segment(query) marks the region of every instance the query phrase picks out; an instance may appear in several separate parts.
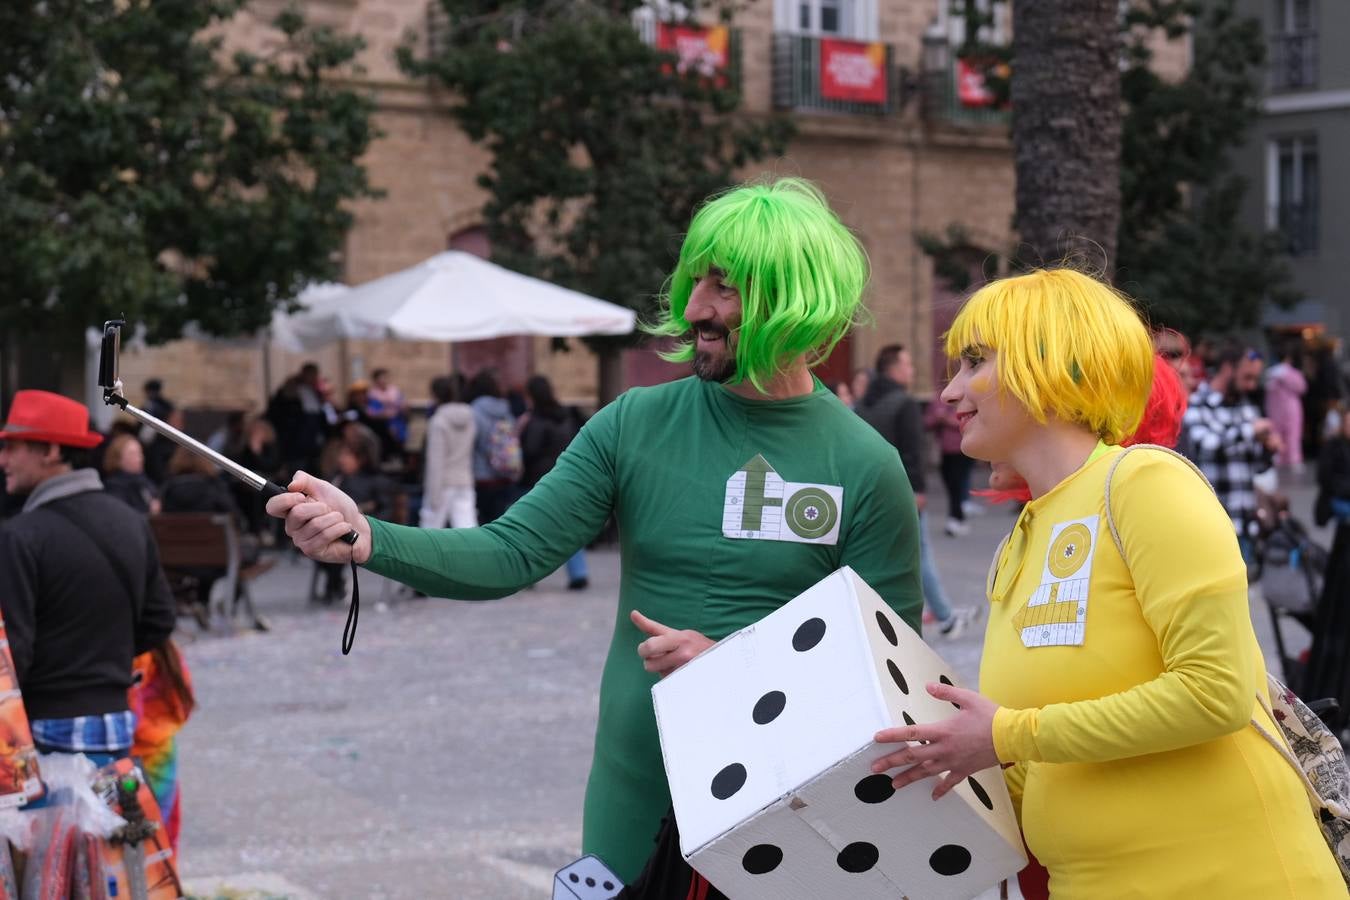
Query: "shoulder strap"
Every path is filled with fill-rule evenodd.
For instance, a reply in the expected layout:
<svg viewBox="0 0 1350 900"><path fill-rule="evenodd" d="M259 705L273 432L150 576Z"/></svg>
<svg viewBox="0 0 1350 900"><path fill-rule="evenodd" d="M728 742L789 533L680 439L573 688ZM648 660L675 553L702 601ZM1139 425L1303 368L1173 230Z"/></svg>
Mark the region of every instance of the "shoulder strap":
<svg viewBox="0 0 1350 900"><path fill-rule="evenodd" d="M135 590L134 581L121 557L101 533L58 501L46 504L41 508L49 510L64 519L86 535L90 541L100 552L114 569L126 592L130 602L133 616L133 630L139 630L141 592Z"/></svg>
<svg viewBox="0 0 1350 900"><path fill-rule="evenodd" d="M1108 527L1118 551L1123 559L1125 555L1125 550L1113 517L1111 503L1111 486L1113 478L1120 463L1131 453L1138 450L1149 450L1160 451L1175 458L1183 463L1189 468L1213 491L1213 487L1207 478L1193 462L1174 450L1160 445L1148 444L1138 444L1123 449L1112 462L1106 477L1104 490L1105 498L1104 508Z"/></svg>
<svg viewBox="0 0 1350 900"><path fill-rule="evenodd" d="M1328 810L1327 801L1323 798L1299 760L1295 757L1286 740L1273 734L1263 727L1254 716L1249 722L1255 729L1291 767L1300 781L1315 811ZM1267 674L1267 692L1264 697L1259 690L1257 696L1258 702L1272 723L1279 725L1269 699L1269 689L1283 690L1285 688L1272 676Z"/></svg>

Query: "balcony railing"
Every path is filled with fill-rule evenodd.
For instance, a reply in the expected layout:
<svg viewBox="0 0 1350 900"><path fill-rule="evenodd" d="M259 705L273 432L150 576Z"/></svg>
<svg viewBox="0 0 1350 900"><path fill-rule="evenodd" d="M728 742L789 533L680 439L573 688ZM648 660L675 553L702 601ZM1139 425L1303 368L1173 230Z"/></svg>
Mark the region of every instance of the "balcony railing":
<svg viewBox="0 0 1350 900"><path fill-rule="evenodd" d="M1276 210L1277 225L1286 240L1286 251L1292 256L1308 256L1317 252L1319 243L1318 212L1316 203L1306 201L1301 203L1281 203Z"/></svg>
<svg viewBox="0 0 1350 900"><path fill-rule="evenodd" d="M1318 79L1317 32L1291 32L1273 36L1270 40L1269 86L1272 91L1281 91L1316 87Z"/></svg>
<svg viewBox="0 0 1350 900"><path fill-rule="evenodd" d="M985 105L969 105L961 100L958 81L958 60L945 38L925 38L923 45L922 78L922 110L925 118L959 124L1005 126L1011 121L1009 109Z"/></svg>
<svg viewBox="0 0 1350 900"><path fill-rule="evenodd" d="M789 33L776 33L773 37L772 89L774 106L779 109L828 112L856 115L885 116L898 109L899 82L891 45L856 44L860 53L871 47L881 47L880 83L865 88L847 72L825 71L831 62L821 63L838 46L833 44L823 50L821 38ZM856 99L841 99L851 94Z"/></svg>

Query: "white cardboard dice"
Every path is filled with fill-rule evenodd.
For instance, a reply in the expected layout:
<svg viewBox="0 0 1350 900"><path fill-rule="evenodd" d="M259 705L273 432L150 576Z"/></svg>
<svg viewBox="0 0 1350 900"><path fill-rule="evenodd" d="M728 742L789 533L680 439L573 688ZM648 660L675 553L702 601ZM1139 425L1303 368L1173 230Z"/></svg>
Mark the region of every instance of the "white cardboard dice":
<svg viewBox="0 0 1350 900"><path fill-rule="evenodd" d="M928 682L955 682L951 669L847 566L756 623L733 634L654 686L653 694L664 759L685 859L722 891L737 900L813 900L826 896L854 900L970 898L1015 874L1026 862L1016 822L1000 768L978 772L935 803L930 796L937 779L924 779L896 792L887 775L871 775L871 762L898 745L875 745L872 735L884 728L948 718L957 710L925 692Z"/></svg>
<svg viewBox="0 0 1350 900"><path fill-rule="evenodd" d="M610 900L622 890L624 885L612 871L595 855L587 855L560 869L555 875L552 900Z"/></svg>

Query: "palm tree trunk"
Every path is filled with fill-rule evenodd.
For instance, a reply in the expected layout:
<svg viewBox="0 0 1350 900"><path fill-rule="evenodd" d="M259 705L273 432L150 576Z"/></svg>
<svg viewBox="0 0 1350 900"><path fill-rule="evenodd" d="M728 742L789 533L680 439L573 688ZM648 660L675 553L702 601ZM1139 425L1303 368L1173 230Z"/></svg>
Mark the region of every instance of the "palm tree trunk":
<svg viewBox="0 0 1350 900"><path fill-rule="evenodd" d="M1119 0L1025 0L1013 3L1013 62L1011 82L1012 128L1017 183L1015 224L1021 239L1018 261L1025 265L1050 265L1072 257L1111 278L1120 216L1120 174L1121 124Z"/></svg>

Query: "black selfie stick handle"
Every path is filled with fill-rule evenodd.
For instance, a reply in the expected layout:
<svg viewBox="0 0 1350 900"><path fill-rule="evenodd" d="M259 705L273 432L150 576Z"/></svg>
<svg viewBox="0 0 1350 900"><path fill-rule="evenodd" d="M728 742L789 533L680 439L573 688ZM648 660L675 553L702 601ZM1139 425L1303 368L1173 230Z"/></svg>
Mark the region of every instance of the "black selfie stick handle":
<svg viewBox="0 0 1350 900"><path fill-rule="evenodd" d="M349 655L353 645L359 616L359 586L357 566L353 555L350 565L352 570L352 598L342 640L342 655ZM287 489L268 479L259 490L266 498L288 493ZM360 536L353 530L342 539L354 547Z"/></svg>

